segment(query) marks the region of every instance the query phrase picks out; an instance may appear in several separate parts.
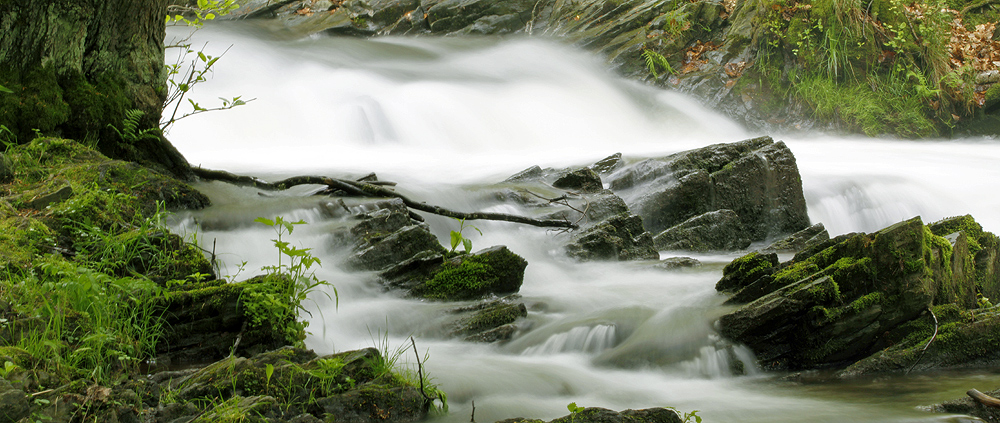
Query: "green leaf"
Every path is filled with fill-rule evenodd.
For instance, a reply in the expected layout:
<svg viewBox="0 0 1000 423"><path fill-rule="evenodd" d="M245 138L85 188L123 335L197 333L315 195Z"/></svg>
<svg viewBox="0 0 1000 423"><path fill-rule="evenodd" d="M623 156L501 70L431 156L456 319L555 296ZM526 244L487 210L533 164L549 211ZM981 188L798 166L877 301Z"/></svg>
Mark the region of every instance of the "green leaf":
<svg viewBox="0 0 1000 423"><path fill-rule="evenodd" d="M470 253L472 249L472 244L471 240L467 239L463 239L462 242L466 253Z"/></svg>
<svg viewBox="0 0 1000 423"><path fill-rule="evenodd" d="M454 251L457 247L461 241L463 237L462 236L459 232L455 231L451 231L450 234L451 250Z"/></svg>
<svg viewBox="0 0 1000 423"><path fill-rule="evenodd" d="M261 223L265 225L273 227L275 225L274 221L271 220L263 217L259 217L254 220L254 222L256 222Z"/></svg>

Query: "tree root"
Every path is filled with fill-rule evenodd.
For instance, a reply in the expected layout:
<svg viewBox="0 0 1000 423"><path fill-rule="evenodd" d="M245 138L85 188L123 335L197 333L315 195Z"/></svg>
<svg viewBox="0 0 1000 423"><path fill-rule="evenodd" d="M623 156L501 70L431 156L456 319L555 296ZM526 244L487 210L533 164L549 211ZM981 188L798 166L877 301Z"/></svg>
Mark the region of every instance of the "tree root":
<svg viewBox="0 0 1000 423"><path fill-rule="evenodd" d="M221 181L243 186L249 186L266 190L285 190L298 185L327 185L330 189L342 191L350 196L365 197L388 197L401 199L407 207L421 211L457 219L472 220L487 220L502 221L525 224L538 227L551 227L575 229L578 227L575 223L564 220L554 219L540 220L521 216L498 213L480 212L473 212L469 213L456 211L415 201L405 196L380 185L388 185L384 183L368 181L355 181L319 176L297 176L270 183L254 177L233 174L225 171L205 169L197 167L192 170L201 179Z"/></svg>
<svg viewBox="0 0 1000 423"><path fill-rule="evenodd" d="M995 398L991 396L985 394L975 389L970 389L966 394L979 403L989 407L996 408L1000 408L1000 399Z"/></svg>

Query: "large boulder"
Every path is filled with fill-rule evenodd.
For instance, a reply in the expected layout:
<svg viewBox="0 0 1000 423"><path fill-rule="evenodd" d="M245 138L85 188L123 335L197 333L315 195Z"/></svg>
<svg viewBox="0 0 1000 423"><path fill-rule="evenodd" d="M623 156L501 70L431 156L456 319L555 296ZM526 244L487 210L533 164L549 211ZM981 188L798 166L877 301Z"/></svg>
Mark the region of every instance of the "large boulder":
<svg viewBox="0 0 1000 423"><path fill-rule="evenodd" d="M674 154L666 157L644 160L621 168L609 177L611 190L622 197L633 212L642 217L645 229L652 233L659 233L694 217L717 210L731 210L737 214L746 234L751 241L759 241L798 231L810 226L799 173L794 156L783 142L775 142L769 137L761 137L728 144L719 144Z"/></svg>
<svg viewBox="0 0 1000 423"><path fill-rule="evenodd" d="M969 251L966 234L962 232L944 237L936 235L918 217L870 234L856 234L809 256L798 255L791 261L778 265L775 255L754 253L736 260L727 267L717 289L736 293L730 301L746 304L719 319L719 329L724 336L747 345L755 352L763 367L798 369L847 366L889 346L886 334L917 318L934 305L953 304L962 308L976 307L976 285L973 279L974 257Z"/></svg>

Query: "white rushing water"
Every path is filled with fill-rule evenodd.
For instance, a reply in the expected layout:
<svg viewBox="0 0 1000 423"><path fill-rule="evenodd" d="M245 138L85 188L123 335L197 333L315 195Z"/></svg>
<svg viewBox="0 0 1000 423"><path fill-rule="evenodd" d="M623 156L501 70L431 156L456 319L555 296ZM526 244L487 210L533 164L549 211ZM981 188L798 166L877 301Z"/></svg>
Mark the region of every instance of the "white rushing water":
<svg viewBox="0 0 1000 423"><path fill-rule="evenodd" d="M192 95L206 107L209 99L237 95L258 100L234 110L191 117L175 125L168 137L193 164L270 178L302 174L357 177L375 171L381 179L398 181L397 190L433 204L471 211L478 207L477 189L531 166L586 165L619 151L628 159L660 156L713 143L738 141L755 135L688 98L615 77L599 58L546 39L387 38L368 40L326 37L279 42L245 27L208 28L197 35L217 54L232 44L212 80L197 87ZM230 275L245 261L242 279L275 259L270 230L251 223L256 216L282 216L309 221L289 238L325 259L318 276L337 285L339 309L325 296L315 295L308 345L321 353L378 345L386 339L392 347L407 347L412 334L435 380L449 395L451 414L439 418L452 422L468 421L475 400L475 418L482 423L518 416L549 419L567 414L567 403L616 409L668 406L697 411L710 422L851 421L941 421L947 418L915 411L912 407L962 396L971 379L992 390L1000 379L988 373L932 375L800 386L745 365L747 376L733 376L734 362L752 363L752 352L719 339L711 325L725 310L714 287L723 265L736 256L695 256L707 264L698 271L666 272L626 263L575 263L556 252L560 235L507 223L475 222L483 235L466 233L478 247L505 244L529 261L521 293L530 311L522 333L507 345L478 345L447 339L441 326L444 311L456 305L414 300L383 292L366 274L348 273L336 268L338 249L329 236L331 224L305 186L267 198L252 190L214 183L199 185L216 203L206 211L182 215L179 228L196 232L203 244L215 243ZM926 222L970 212L989 230L1000 231L1000 146L994 140L914 141L771 134L787 142L797 158L812 221L824 223L832 234L873 230L920 214ZM433 231L443 238L458 225L450 219L428 216ZM414 361L410 350L400 360Z"/></svg>

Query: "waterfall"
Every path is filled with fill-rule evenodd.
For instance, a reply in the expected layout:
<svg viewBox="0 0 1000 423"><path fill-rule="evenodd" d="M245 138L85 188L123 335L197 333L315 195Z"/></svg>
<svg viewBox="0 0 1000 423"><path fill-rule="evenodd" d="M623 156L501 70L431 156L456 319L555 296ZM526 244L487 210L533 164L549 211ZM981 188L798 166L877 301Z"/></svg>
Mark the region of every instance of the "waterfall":
<svg viewBox="0 0 1000 423"><path fill-rule="evenodd" d="M229 24L209 27L195 35L196 46L208 39L214 56L231 44L212 79L191 91L195 100L240 95L257 100L229 111L203 114L180 121L168 137L192 164L271 179L310 174L357 178L375 171L381 180L397 182L396 190L420 201L469 211L489 206L494 211L517 212L509 206L491 206L482 199L490 186L530 166L559 167L587 165L619 151L629 162L756 135L686 97L615 77L600 58L552 40L513 37L508 39L441 37L355 39L322 37L280 41L248 25ZM349 272L337 267L344 248L335 235L345 216L330 212L329 199L309 196L309 187L260 195L257 190L209 183L198 185L216 204L207 210L178 214L175 226L215 249L228 275L250 276L275 260L272 229L252 222L258 216L308 221L285 239L311 251L324 261L316 276L331 282L339 294L339 308L322 294L311 298L308 346L322 353L376 345L382 338L394 347L407 347L411 334L429 358L425 368L449 395L452 411L443 422L468 421L474 400L478 422L520 417L551 419L567 414L567 403L616 409L668 406L697 411L709 422L941 421L904 404L930 403L962 396L962 374L937 378L933 387L908 380L897 397L865 395L866 382L797 386L757 369L752 351L725 342L712 330L712 322L728 310L713 286L734 254L698 255L704 266L693 271L671 272L625 263L576 263L558 253L557 233L503 222L475 222L482 233L467 233L477 248L503 244L529 261L520 295L530 311L516 338L506 345L469 344L449 337L440 327L441 316L457 305L411 299L382 289L368 273ZM927 221L970 212L989 230L1000 231L1000 161L1000 148L994 140L914 141L793 134L769 134L787 143L796 156L812 221L825 223L831 234L872 230L919 214ZM451 219L425 215L430 228L444 243L458 224ZM353 214L364 206L347 203ZM411 354L403 354L400 363L412 362Z"/></svg>

